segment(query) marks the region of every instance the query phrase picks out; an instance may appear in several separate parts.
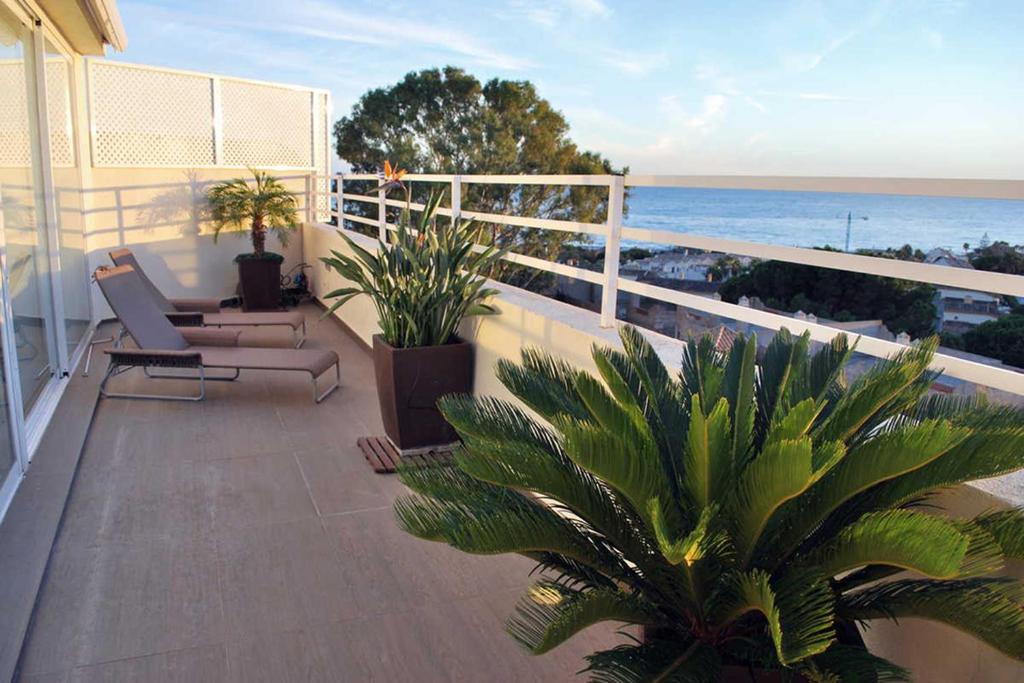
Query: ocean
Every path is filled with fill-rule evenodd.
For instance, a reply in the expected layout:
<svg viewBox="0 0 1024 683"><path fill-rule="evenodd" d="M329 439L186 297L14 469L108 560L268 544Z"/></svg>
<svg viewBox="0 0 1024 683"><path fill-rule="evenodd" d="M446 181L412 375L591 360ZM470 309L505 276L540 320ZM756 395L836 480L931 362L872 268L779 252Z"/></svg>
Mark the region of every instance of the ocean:
<svg viewBox="0 0 1024 683"><path fill-rule="evenodd" d="M961 251L965 242L975 248L986 236L989 241L1003 240L1012 244L1024 244L1024 201L808 192L639 187L631 189L624 224L633 227L685 232L707 236L793 246L845 246L848 213L852 215L850 249L897 247L907 244L925 251L935 247L945 247Z"/></svg>

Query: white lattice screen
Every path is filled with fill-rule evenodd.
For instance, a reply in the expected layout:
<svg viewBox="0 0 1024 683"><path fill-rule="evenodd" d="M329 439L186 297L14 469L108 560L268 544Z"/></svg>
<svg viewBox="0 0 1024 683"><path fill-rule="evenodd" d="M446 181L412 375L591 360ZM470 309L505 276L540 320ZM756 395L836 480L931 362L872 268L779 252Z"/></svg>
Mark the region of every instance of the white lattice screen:
<svg viewBox="0 0 1024 683"><path fill-rule="evenodd" d="M74 131L72 119L70 65L63 57L47 61L45 70L47 99L47 117L50 136L50 152L53 166L67 168L75 166Z"/></svg>
<svg viewBox="0 0 1024 683"><path fill-rule="evenodd" d="M221 84L224 142L224 163L230 166L264 166L313 167L312 107L314 98L310 91L295 90L224 79Z"/></svg>
<svg viewBox="0 0 1024 683"><path fill-rule="evenodd" d="M201 76L124 66L116 63L91 61L89 72L90 118L94 164L98 166L132 167L175 166L209 166L214 164L213 115L211 79Z"/></svg>
<svg viewBox="0 0 1024 683"><path fill-rule="evenodd" d="M0 167L27 167L31 165L31 152L28 123L27 90L25 75L25 64L23 60L4 60L0 65L0 109Z"/></svg>
<svg viewBox="0 0 1024 683"><path fill-rule="evenodd" d="M0 156L0 167L28 168L31 164L31 153L27 87L24 61L19 59L0 61ZM47 60L45 69L47 96L47 117L51 134L50 139L52 163L58 167L70 167L74 165L74 149L70 102L70 75L68 63L62 59Z"/></svg>
<svg viewBox="0 0 1024 683"><path fill-rule="evenodd" d="M99 60L89 60L89 78L94 165L110 167L205 167L298 169L329 173L328 130L329 95L320 91L139 66Z"/></svg>

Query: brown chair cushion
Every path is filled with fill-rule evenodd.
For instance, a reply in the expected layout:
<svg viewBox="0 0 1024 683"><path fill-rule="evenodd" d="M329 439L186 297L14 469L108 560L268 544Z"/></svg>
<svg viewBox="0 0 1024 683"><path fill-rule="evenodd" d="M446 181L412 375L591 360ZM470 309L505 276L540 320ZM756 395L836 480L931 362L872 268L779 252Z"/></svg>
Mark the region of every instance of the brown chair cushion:
<svg viewBox="0 0 1024 683"><path fill-rule="evenodd" d="M323 349L261 348L243 347L231 348L200 346L196 345L188 350L200 352L204 366L210 368L309 371L315 378L339 362L338 356L334 351Z"/></svg>
<svg viewBox="0 0 1024 683"><path fill-rule="evenodd" d="M194 327L190 328L179 328L179 330L188 343L192 345L227 347L237 347L241 332L236 330L225 330L214 328L201 328Z"/></svg>
<svg viewBox="0 0 1024 683"><path fill-rule="evenodd" d="M298 329L302 326L304 319L303 313L297 311L273 312L224 312L204 315L204 324L212 326L258 326L262 325L269 326L280 326L287 325L294 329Z"/></svg>

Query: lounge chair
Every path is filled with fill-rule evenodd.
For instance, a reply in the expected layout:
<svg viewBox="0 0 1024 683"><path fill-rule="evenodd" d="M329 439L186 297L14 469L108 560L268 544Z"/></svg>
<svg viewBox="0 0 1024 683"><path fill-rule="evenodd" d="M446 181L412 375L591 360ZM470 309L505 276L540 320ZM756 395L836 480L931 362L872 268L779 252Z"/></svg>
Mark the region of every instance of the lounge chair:
<svg viewBox="0 0 1024 683"><path fill-rule="evenodd" d="M238 378L241 370L276 370L306 372L311 378L315 403L319 403L339 387L340 379L339 357L334 351L321 349L259 348L237 346L239 331L214 329L194 329L188 341L149 297L142 293L143 283L138 273L130 266L97 269L94 276L109 305L138 348L115 348L106 350L111 362L100 385L101 396L112 398L142 398L198 401L205 397L205 380L231 381ZM107 383L113 377L136 367L193 369L197 372L196 376L172 374L158 375L147 373L152 378L194 379L199 381L199 392L195 395L159 395L132 393L115 393L107 390ZM318 389L316 380L331 368L335 369L335 382L321 394ZM207 377L206 370L215 369L234 370L234 375L222 377Z"/></svg>
<svg viewBox="0 0 1024 683"><path fill-rule="evenodd" d="M199 298L167 299L163 294L147 276L138 263L132 251L125 247L108 253L116 266L132 266L141 280L144 290L160 310L164 312L175 326L183 327L198 326L206 327L245 326L289 326L295 335L299 335L295 342L295 347L300 348L305 341L306 333L305 316L299 311L239 312L222 312L219 299Z"/></svg>

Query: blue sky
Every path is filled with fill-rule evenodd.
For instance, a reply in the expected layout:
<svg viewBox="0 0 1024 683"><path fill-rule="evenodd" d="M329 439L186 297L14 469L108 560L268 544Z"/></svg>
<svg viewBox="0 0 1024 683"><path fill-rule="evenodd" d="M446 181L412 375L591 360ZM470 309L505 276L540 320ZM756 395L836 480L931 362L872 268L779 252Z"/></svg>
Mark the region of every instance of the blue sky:
<svg viewBox="0 0 1024 683"><path fill-rule="evenodd" d="M709 173L1024 178L1024 2L1017 0L722 1L525 0L346 2L338 0L120 0L130 46L115 59L328 88L333 94L335 118L345 113L366 89L394 83L408 71L449 64L462 67L481 78L528 79L569 119L576 142L640 173Z"/></svg>

